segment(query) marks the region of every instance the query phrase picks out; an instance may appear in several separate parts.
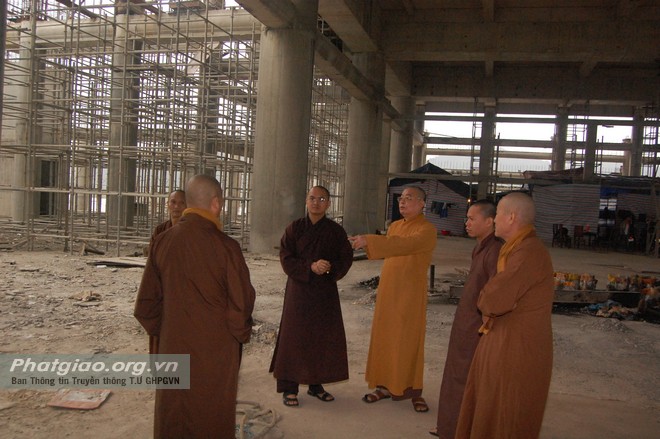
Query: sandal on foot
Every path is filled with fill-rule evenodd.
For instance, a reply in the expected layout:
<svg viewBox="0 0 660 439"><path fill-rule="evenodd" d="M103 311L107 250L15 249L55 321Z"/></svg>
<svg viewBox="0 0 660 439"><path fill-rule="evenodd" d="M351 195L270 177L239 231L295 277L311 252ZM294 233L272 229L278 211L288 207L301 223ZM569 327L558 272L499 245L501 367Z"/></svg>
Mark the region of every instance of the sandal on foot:
<svg viewBox="0 0 660 439"><path fill-rule="evenodd" d="M288 407L297 407L299 406L299 402L296 393L283 393L283 404Z"/></svg>
<svg viewBox="0 0 660 439"><path fill-rule="evenodd" d="M313 396L321 400L322 401L327 402L334 401L335 397L326 391L323 391L318 393L314 393L312 390L308 390L307 393L308 395Z"/></svg>
<svg viewBox="0 0 660 439"><path fill-rule="evenodd" d="M438 430L439 429L435 428L434 429L429 431L429 434L436 437L439 437Z"/></svg>
<svg viewBox="0 0 660 439"><path fill-rule="evenodd" d="M391 396L388 391L388 393L384 393L381 389L377 388L377 389L370 393L363 396L362 400L367 403L373 403L383 399L391 398Z"/></svg>
<svg viewBox="0 0 660 439"><path fill-rule="evenodd" d="M420 397L414 397L413 399L412 397L412 402L414 410L419 413L428 412L429 408L424 398Z"/></svg>

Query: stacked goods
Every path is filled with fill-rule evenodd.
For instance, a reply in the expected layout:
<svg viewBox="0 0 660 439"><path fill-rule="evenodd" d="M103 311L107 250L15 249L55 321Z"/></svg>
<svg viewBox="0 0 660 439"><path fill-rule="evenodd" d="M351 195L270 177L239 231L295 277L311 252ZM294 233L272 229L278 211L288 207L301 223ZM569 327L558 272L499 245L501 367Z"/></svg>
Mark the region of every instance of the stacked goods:
<svg viewBox="0 0 660 439"><path fill-rule="evenodd" d="M655 286L660 284L660 280L654 277L643 277L638 275L630 276L625 276L608 274L608 280L607 289L611 291L629 291L638 292Z"/></svg>
<svg viewBox="0 0 660 439"><path fill-rule="evenodd" d="M555 290L594 290L596 287L597 281L594 275L587 273L582 274L572 273L555 272L554 274Z"/></svg>

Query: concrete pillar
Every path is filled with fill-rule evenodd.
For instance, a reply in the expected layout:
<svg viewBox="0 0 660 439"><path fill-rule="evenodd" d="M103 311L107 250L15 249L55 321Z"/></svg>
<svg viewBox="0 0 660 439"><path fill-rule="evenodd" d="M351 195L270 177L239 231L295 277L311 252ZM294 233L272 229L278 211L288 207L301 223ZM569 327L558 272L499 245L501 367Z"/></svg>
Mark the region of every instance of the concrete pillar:
<svg viewBox="0 0 660 439"><path fill-rule="evenodd" d="M268 253L276 252L285 228L291 221L304 215L307 179L307 164L310 129L314 50L314 40L318 6L318 1L296 0L295 5L303 23L290 29L271 29L263 28L261 33L258 90L259 91L256 124L251 213L250 251Z"/></svg>
<svg viewBox="0 0 660 439"><path fill-rule="evenodd" d="M632 139L627 138L623 140L624 149L623 154L623 162L621 168L621 175L626 176L631 176L629 175L632 157L631 149L632 147Z"/></svg>
<svg viewBox="0 0 660 439"><path fill-rule="evenodd" d="M412 157L413 134L414 124L413 119L415 111L415 103L412 97L407 96L405 97L394 97L390 100L393 106L406 120L404 130L396 128L391 131L391 135L389 161L389 173L403 173L411 171Z"/></svg>
<svg viewBox="0 0 660 439"><path fill-rule="evenodd" d="M641 176L642 166L644 127L644 114L643 109L636 109L633 117L632 142L630 146L630 158L629 163L625 171L625 175L632 176Z"/></svg>
<svg viewBox="0 0 660 439"><path fill-rule="evenodd" d="M364 101L352 98L349 111L348 138L346 168L344 212L344 227L349 235L354 234L373 233L379 225L378 205L379 189L379 183L378 174L380 169L382 126L382 111L376 103ZM353 63L364 75L373 80L375 84L380 85L384 84L385 64L381 53L357 53L353 57Z"/></svg>
<svg viewBox="0 0 660 439"><path fill-rule="evenodd" d="M376 210L377 214L376 223L375 227L380 230L384 230L387 213L387 205L389 182L389 170L391 166L390 158L391 154L392 135L393 133L391 121L384 119L381 127L382 131L379 164L378 186L377 193L378 193Z"/></svg>
<svg viewBox="0 0 660 439"><path fill-rule="evenodd" d="M594 177L596 160L597 138L597 131L598 125L591 123L587 125L587 136L584 154L584 164L583 179L586 181L590 180Z"/></svg>
<svg viewBox="0 0 660 439"><path fill-rule="evenodd" d="M139 52L142 44L140 41L128 39L125 28L127 15L121 14L117 19L117 23L125 23L115 26L112 82L110 109L108 180L108 191L120 193L108 197L107 219L109 224L121 227L132 227L135 211L135 197L123 195L124 192L136 192L136 163L135 154L130 154L128 150L137 148L137 100L139 96L139 73L132 68L141 63Z"/></svg>
<svg viewBox="0 0 660 439"><path fill-rule="evenodd" d="M2 139L2 133L4 104L4 100L5 66L6 29L7 25L7 2L5 1L0 2L0 54L4 54L0 58L0 139Z"/></svg>
<svg viewBox="0 0 660 439"><path fill-rule="evenodd" d="M412 158L411 166L409 170L413 170L419 168L425 164L425 153L426 147L424 143L423 143L413 145ZM423 135L425 128L425 122L424 118L426 109L425 105L416 105L415 110L415 116L414 131L418 132Z"/></svg>
<svg viewBox="0 0 660 439"><path fill-rule="evenodd" d="M32 83L38 79L32 77L34 66L34 43L31 37L32 22L25 20L22 24L26 27L26 31L21 33L20 40L19 58L16 62L18 66L14 74L16 86L16 106L25 117L18 118L15 127L15 143L26 151L13 154L13 173L11 183L12 187L16 189L11 194L11 217L14 221L23 223L27 221L35 206L36 197L31 193L27 193L27 188L34 184L33 163L28 160L28 152L35 139L37 127L32 125L31 110L33 105L32 94Z"/></svg>
<svg viewBox="0 0 660 439"><path fill-rule="evenodd" d="M561 171L565 169L567 142L568 118L568 107L559 107L557 113L557 120L555 127L554 144L552 154L551 169L554 171Z"/></svg>
<svg viewBox="0 0 660 439"><path fill-rule="evenodd" d="M480 142L479 163L478 185L477 192L477 199L485 199L489 194L489 189L490 179L492 175L495 140L495 126L496 108L493 106L486 106L484 110L484 116L482 126Z"/></svg>

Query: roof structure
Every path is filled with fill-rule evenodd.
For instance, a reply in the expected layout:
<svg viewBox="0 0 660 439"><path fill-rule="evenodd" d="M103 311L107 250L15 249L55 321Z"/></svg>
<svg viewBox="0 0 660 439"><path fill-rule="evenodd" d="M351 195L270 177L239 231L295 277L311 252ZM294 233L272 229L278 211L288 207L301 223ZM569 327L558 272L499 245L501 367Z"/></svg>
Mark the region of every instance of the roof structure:
<svg viewBox="0 0 660 439"><path fill-rule="evenodd" d="M466 199L470 197L470 185L458 180L449 180L438 178L437 181L460 195ZM426 164L410 172L412 174L446 176L452 174L439 167L436 166L430 163L426 163ZM392 178L389 183L389 187L407 185L426 180L430 178L422 178L418 179L412 178L400 178Z"/></svg>

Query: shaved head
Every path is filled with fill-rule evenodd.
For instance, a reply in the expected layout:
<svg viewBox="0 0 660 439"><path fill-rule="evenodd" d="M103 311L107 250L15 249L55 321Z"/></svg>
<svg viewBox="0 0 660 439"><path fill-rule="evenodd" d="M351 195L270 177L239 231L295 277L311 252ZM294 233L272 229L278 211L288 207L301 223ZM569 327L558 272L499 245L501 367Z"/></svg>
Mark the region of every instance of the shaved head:
<svg viewBox="0 0 660 439"><path fill-rule="evenodd" d="M503 206L509 213L516 213L522 226L534 224L535 218L535 207L532 198L527 194L519 192L514 192L504 197L501 201L505 203Z"/></svg>
<svg viewBox="0 0 660 439"><path fill-rule="evenodd" d="M535 220L535 208L533 200L529 195L519 192L514 192L507 195L501 199L497 207L497 213L495 219L495 230L496 235L506 240L512 237L525 226L533 225Z"/></svg>
<svg viewBox="0 0 660 439"><path fill-rule="evenodd" d="M414 190L421 199L422 201L426 201L426 193L422 187L415 185L408 185L410 186L405 186L405 189L410 189Z"/></svg>
<svg viewBox="0 0 660 439"><path fill-rule="evenodd" d="M211 210L214 198L217 198L222 206L223 196L223 191L219 182L214 178L204 174L200 174L192 177L188 182L186 186L186 200L188 207Z"/></svg>

